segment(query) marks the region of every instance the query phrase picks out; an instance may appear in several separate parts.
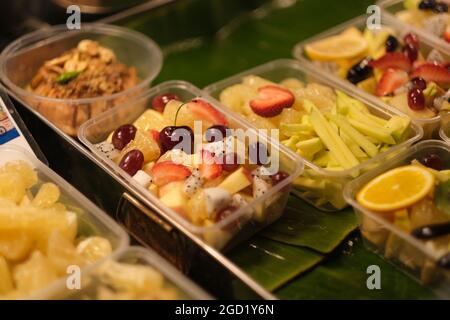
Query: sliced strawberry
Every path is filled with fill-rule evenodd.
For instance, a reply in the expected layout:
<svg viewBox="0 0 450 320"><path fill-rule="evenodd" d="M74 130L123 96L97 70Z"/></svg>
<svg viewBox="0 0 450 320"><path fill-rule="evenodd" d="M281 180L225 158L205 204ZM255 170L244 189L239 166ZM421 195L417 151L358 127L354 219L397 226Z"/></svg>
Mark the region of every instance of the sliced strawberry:
<svg viewBox="0 0 450 320"><path fill-rule="evenodd" d="M184 180L191 175L191 171L185 165L177 164L171 161L162 161L164 162L157 163L152 167L151 171L151 175L153 179L153 183L159 186L165 185L171 182Z"/></svg>
<svg viewBox="0 0 450 320"><path fill-rule="evenodd" d="M254 100L250 101L250 106L255 113L263 117L272 117L276 116L280 114L284 108L288 108L292 106L295 101L295 97L292 92L284 88L274 85L269 85L258 88L259 98Z"/></svg>
<svg viewBox="0 0 450 320"><path fill-rule="evenodd" d="M213 125L222 125L227 126L228 122L225 116L219 111L206 101L199 99L193 99L189 104L189 108L196 116L202 120L208 121Z"/></svg>
<svg viewBox="0 0 450 320"><path fill-rule="evenodd" d="M400 87L409 81L408 73L404 71L399 69L395 69L391 68L386 70L383 74L380 80L377 85L375 93L378 96L384 96L389 94L393 92Z"/></svg>
<svg viewBox="0 0 450 320"><path fill-rule="evenodd" d="M202 157L202 160L199 166L201 176L206 179L210 180L219 177L221 174L223 169L221 164L216 163L215 157L208 151L204 150L203 149L201 153Z"/></svg>
<svg viewBox="0 0 450 320"><path fill-rule="evenodd" d="M419 66L412 71L411 77L421 77L427 81L430 81L439 83L443 83L445 84L450 83L450 70L444 66L440 64L436 63L426 63Z"/></svg>
<svg viewBox="0 0 450 320"><path fill-rule="evenodd" d="M411 69L412 65L410 60L404 53L400 52L388 52L383 56L379 59L370 61L369 65L374 68L383 69L395 68L400 69L407 71Z"/></svg>
<svg viewBox="0 0 450 320"><path fill-rule="evenodd" d="M158 144L160 139L159 138L160 134L157 130L151 129L149 131L152 138L153 138Z"/></svg>

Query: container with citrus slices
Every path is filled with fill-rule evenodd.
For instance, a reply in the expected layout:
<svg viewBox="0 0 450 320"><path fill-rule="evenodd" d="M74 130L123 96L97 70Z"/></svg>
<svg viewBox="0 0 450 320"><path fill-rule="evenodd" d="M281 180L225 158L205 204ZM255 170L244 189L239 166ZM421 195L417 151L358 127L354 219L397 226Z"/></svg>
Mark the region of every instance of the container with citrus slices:
<svg viewBox="0 0 450 320"><path fill-rule="evenodd" d="M361 231L367 245L388 260L396 264L414 276L423 283L429 285L448 298L450 294L450 146L442 141L434 140L427 140L417 144L388 161L382 166L361 176L347 185L344 191L345 198L356 210L360 218Z"/></svg>
<svg viewBox="0 0 450 320"><path fill-rule="evenodd" d="M450 113L450 57L449 52L436 46L425 36L420 36L413 32L408 27L402 28L397 22L385 19L379 29L369 29L366 25L367 17L360 17L324 33L304 41L296 46L294 50L294 56L298 59L311 63L326 75L337 78L346 85L352 86L371 98L377 100L388 108L395 108L407 115L423 127L425 132L425 137L429 138L438 132L441 116Z"/></svg>
<svg viewBox="0 0 450 320"><path fill-rule="evenodd" d="M51 296L53 292L66 287L66 278L76 272L83 273L108 257L113 257L122 251L128 243L128 236L116 223L58 176L28 153L17 147L0 147L0 299L33 298L44 299Z"/></svg>
<svg viewBox="0 0 450 320"><path fill-rule="evenodd" d="M328 211L338 211L347 205L342 194L343 186L363 172L375 167L379 164L379 160L386 155L393 154L419 140L422 134L422 129L407 117L395 111L385 110L374 102L354 93L354 89L343 86L319 74L309 66L294 60L276 60L208 86L205 90L227 107L238 113L257 128L271 130L278 129L280 143L305 160L305 173L294 181L294 192L320 209Z"/></svg>

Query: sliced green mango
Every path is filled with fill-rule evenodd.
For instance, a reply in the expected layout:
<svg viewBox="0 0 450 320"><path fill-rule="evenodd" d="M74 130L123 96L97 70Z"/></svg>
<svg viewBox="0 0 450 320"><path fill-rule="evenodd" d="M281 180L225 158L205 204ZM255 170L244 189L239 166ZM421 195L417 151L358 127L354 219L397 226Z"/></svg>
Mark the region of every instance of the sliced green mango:
<svg viewBox="0 0 450 320"><path fill-rule="evenodd" d="M333 122L337 124L342 131L346 134L360 147L366 152L369 156L374 157L378 154L378 150L376 146L367 139L366 139L364 135L354 128L352 126L345 117L341 116L337 116L329 115L329 117Z"/></svg>
<svg viewBox="0 0 450 320"><path fill-rule="evenodd" d="M356 129L360 132L364 134L372 137L388 144L392 145L396 144L396 142L387 129L377 126L376 127L367 125L367 124L357 121L353 119L349 119L350 124Z"/></svg>
<svg viewBox="0 0 450 320"><path fill-rule="evenodd" d="M295 147L303 153L312 156L320 151L324 148L324 146L320 138L316 137L318 138L314 138L298 142Z"/></svg>
<svg viewBox="0 0 450 320"><path fill-rule="evenodd" d="M384 127L388 130L397 142L399 142L403 141L406 134L407 134L408 130L410 127L411 121L409 117L392 116L392 118L388 120L388 121Z"/></svg>

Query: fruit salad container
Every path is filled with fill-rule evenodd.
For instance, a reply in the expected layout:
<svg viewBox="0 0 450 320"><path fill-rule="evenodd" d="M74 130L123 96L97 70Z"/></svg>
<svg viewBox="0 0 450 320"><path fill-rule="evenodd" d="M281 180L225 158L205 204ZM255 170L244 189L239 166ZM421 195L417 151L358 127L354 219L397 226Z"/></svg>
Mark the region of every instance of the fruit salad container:
<svg viewBox="0 0 450 320"><path fill-rule="evenodd" d="M0 251L0 297L7 299L25 298L36 299L45 299L66 286L67 277L76 272L83 274L107 258L114 257L123 251L128 244L128 237L121 227L66 182L24 149L16 146L5 146L0 148L0 213L2 222L0 226L0 242L2 243Z"/></svg>
<svg viewBox="0 0 450 320"><path fill-rule="evenodd" d="M255 68L208 86L205 91L215 98L221 100L222 104L245 117L251 124L259 128L279 128L281 143L296 155L298 159L304 158L305 168L303 175L294 181L294 192L298 195L318 208L325 211L337 211L347 206L342 194L344 185L362 173L376 167L384 156L392 156L420 139L423 133L421 128L394 110L388 110L351 89L323 76L306 64L293 60L277 60ZM395 140L391 141L391 145L372 147L371 156L360 153L359 145L364 144L370 140L376 143L377 138L368 136L364 134L360 135L350 128L354 125L367 134L369 132L359 126L365 118L372 126L377 127L397 122L399 131ZM261 101L254 102L259 90L260 95L265 92L269 97L274 90L283 98L290 97L294 104L277 115L260 112ZM364 113L353 119L348 118L347 108L357 108ZM339 134L337 127L343 125L354 138ZM332 153L332 158L339 157L344 165L337 164L329 157ZM329 122L333 117L339 124ZM337 133L328 137L327 131ZM279 102L270 106L283 106ZM379 123L374 124L366 116ZM341 159L344 152L349 156ZM344 160L353 158L351 163ZM356 160L351 154L356 154ZM314 124L310 121L314 117ZM342 146L336 150L337 145Z"/></svg>
<svg viewBox="0 0 450 320"><path fill-rule="evenodd" d="M158 85L134 102L119 106L98 117L92 119L80 127L79 138L93 153L111 169L117 177L123 179L145 200L144 204L155 210L216 249L225 249L279 218L284 210L292 181L302 172L303 162L272 142L265 135L255 136L256 131L235 115L218 107L219 103L189 83L178 81L172 81ZM266 151L272 163L278 162L277 169L271 173L267 173L268 166L260 165L259 160L251 158L250 148ZM212 140L206 136L225 129L237 129L259 138L257 144L248 142L247 137L234 134ZM188 146L180 147L172 144L175 133L179 131L182 141L189 141ZM227 148L234 145L244 149L245 154L231 151ZM232 155L231 162L224 159Z"/></svg>
<svg viewBox="0 0 450 320"><path fill-rule="evenodd" d="M408 116L424 128L424 138L431 138L437 136L442 115L450 112L450 105L448 101L450 97L450 72L447 66L450 61L450 52L438 46L425 35L416 33L411 27L402 25L394 20L384 17L381 23L381 29L369 30L367 26L368 21L367 16L360 16L311 38L301 42L294 47L293 54L296 59L313 64L317 71L328 77L333 77L343 84L351 87L371 99L376 100L386 108L395 108ZM333 50L326 46L337 46Z"/></svg>
<svg viewBox="0 0 450 320"><path fill-rule="evenodd" d="M188 279L175 268L152 250L141 247L130 247L113 259L109 259L90 271L83 279L80 290L66 290L53 296L52 299L79 300L198 300L208 300L212 298L196 285Z"/></svg>
<svg viewBox="0 0 450 320"><path fill-rule="evenodd" d="M16 40L7 46L2 53L0 61L0 74L1 80L10 93L26 106L41 114L68 135L75 136L80 125L88 119L132 98L147 88L158 74L162 66L162 54L160 48L150 39L135 31L111 25L83 23L81 30L68 30L66 26L56 26L35 31Z"/></svg>
<svg viewBox="0 0 450 320"><path fill-rule="evenodd" d="M406 25L413 27L416 32L427 36L437 44L446 50L450 50L450 14L448 1L444 0L424 0L384 0L376 2L381 8L383 15L396 20Z"/></svg>
<svg viewBox="0 0 450 320"><path fill-rule="evenodd" d="M346 200L354 207L359 216L361 233L367 246L387 260L395 264L421 282L430 286L446 298L450 297L450 208L449 204L450 180L450 146L442 141L434 140L426 140L415 145L395 157L385 161L383 165L363 175L346 186L344 192Z"/></svg>
<svg viewBox="0 0 450 320"><path fill-rule="evenodd" d="M448 117L443 117L440 131L440 135L441 139L450 144L450 116L446 116Z"/></svg>

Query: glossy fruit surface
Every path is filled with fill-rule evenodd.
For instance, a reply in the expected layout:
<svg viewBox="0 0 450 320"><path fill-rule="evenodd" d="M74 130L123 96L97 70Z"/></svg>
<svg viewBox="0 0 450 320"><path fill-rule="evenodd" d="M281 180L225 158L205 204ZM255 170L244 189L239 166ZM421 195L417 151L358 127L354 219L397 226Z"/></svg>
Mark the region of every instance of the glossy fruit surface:
<svg viewBox="0 0 450 320"><path fill-rule="evenodd" d="M413 110L423 110L425 107L425 98L422 90L421 90L417 88L414 88L408 91L408 106Z"/></svg>
<svg viewBox="0 0 450 320"><path fill-rule="evenodd" d="M440 156L436 154L429 154L420 159L420 162L427 167L434 169L439 171L444 169L443 161L442 160Z"/></svg>
<svg viewBox="0 0 450 320"><path fill-rule="evenodd" d="M159 142L163 153L173 149L179 149L183 150L186 154L191 154L193 151L194 134L191 128L187 126L168 126L163 129L159 134Z"/></svg>
<svg viewBox="0 0 450 320"><path fill-rule="evenodd" d="M205 133L205 138L207 142L214 142L223 140L227 135L227 131L228 127L227 126L219 125L215 125L208 128Z"/></svg>
<svg viewBox="0 0 450 320"><path fill-rule="evenodd" d="M177 100L179 101L180 99L176 94L172 93L163 93L165 94L161 94L155 97L152 102L152 107L156 110L162 113L164 111L165 107L169 101L173 100Z"/></svg>
<svg viewBox="0 0 450 320"><path fill-rule="evenodd" d="M133 125L127 124L121 126L114 131L112 138L112 143L116 149L121 150L132 140L134 139L137 131L136 127Z"/></svg>
<svg viewBox="0 0 450 320"><path fill-rule="evenodd" d="M135 176L136 172L142 169L144 162L144 156L142 152L138 150L132 150L127 153L126 153L122 159L119 164L120 169L121 168L131 176Z"/></svg>

